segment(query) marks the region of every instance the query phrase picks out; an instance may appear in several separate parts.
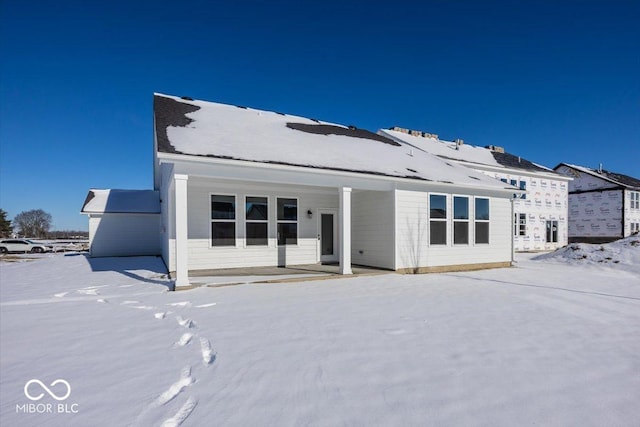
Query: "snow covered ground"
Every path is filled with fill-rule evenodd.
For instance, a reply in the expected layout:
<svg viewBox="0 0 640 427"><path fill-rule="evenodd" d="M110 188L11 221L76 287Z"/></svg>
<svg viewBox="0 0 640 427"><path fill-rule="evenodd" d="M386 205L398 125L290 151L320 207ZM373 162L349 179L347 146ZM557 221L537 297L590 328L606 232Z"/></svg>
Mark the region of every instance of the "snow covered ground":
<svg viewBox="0 0 640 427"><path fill-rule="evenodd" d="M47 254L33 261L0 264L0 425L5 426L274 426L316 425L321 426L422 426L429 425L488 426L540 425L549 426L637 426L640 419L640 247L631 244L619 249L619 263L567 261L567 256L518 255L515 268L475 272L422 275L387 275L277 284L251 284L170 292L161 261L156 258L89 259L82 255Z"/></svg>

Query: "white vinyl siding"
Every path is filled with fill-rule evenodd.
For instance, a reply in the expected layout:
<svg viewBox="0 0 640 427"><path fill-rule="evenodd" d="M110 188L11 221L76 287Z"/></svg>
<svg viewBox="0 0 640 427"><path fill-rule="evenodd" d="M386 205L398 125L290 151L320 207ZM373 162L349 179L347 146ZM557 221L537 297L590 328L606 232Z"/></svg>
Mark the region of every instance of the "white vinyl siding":
<svg viewBox="0 0 640 427"><path fill-rule="evenodd" d="M338 196L337 189L324 189L292 186L231 181L209 180L204 178L190 177L188 184L189 197L188 204L189 269L194 270L259 266L275 266L280 264L291 265L316 263L318 259L317 240L317 221L316 214L318 208L338 208ZM210 194L235 194L241 205L236 208L236 217L238 222L236 238L242 243L234 247L211 247L209 243L210 225L208 199ZM244 216L244 198L257 195L268 198L268 245L246 245L246 230ZM298 199L298 234L297 245L277 246L276 201L277 197ZM312 219L301 213L312 210Z"/></svg>
<svg viewBox="0 0 640 427"><path fill-rule="evenodd" d="M160 238L160 214L107 214L90 214L89 219L90 251L91 257L132 256L159 255L163 252Z"/></svg>
<svg viewBox="0 0 640 427"><path fill-rule="evenodd" d="M394 269L394 192L364 191L354 191L352 195L352 263L356 264L389 269Z"/></svg>
<svg viewBox="0 0 640 427"><path fill-rule="evenodd" d="M489 198L490 221L489 234L489 244L475 245L455 245L450 241L445 245L429 245L429 216L427 212L427 205L428 195L423 192L396 190L396 268L398 269L480 263L507 262L511 260L512 224L511 202L510 198ZM447 197L447 211L453 211L453 197ZM452 219L445 221L448 236L452 233ZM469 197L475 196L471 193Z"/></svg>

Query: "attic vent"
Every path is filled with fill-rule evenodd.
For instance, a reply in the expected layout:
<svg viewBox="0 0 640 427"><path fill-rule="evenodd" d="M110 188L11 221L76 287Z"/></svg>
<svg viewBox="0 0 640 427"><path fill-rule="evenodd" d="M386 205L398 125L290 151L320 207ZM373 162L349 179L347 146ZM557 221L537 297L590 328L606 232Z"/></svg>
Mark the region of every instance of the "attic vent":
<svg viewBox="0 0 640 427"><path fill-rule="evenodd" d="M417 173L417 171L413 169L409 168L405 168L409 171L415 173Z"/></svg>
<svg viewBox="0 0 640 427"><path fill-rule="evenodd" d="M454 166L449 163L447 161L446 164L447 165L451 167L452 167Z"/></svg>
<svg viewBox="0 0 640 427"><path fill-rule="evenodd" d="M247 107L246 106L242 106L238 105L235 107L243 109L247 109Z"/></svg>
<svg viewBox="0 0 640 427"><path fill-rule="evenodd" d="M357 127L353 125L350 125L349 124L348 129L353 130L357 130Z"/></svg>
<svg viewBox="0 0 640 427"><path fill-rule="evenodd" d="M475 180L481 180L479 178L471 176L468 177Z"/></svg>
<svg viewBox="0 0 640 427"><path fill-rule="evenodd" d="M190 97L186 96L182 96L181 99L189 101L194 101L194 99Z"/></svg>
<svg viewBox="0 0 640 427"><path fill-rule="evenodd" d="M319 123L321 122L317 119L312 118L309 120L311 120L317 123Z"/></svg>
<svg viewBox="0 0 640 427"><path fill-rule="evenodd" d="M283 116L285 116L285 114L280 112L274 112L277 114Z"/></svg>
<svg viewBox="0 0 640 427"><path fill-rule="evenodd" d="M485 146L485 148L490 150L491 151L499 153L505 153L505 151L504 147L492 145L487 145L489 146Z"/></svg>
<svg viewBox="0 0 640 427"><path fill-rule="evenodd" d="M433 133L425 132L418 130L412 130L410 129L394 126L389 128L389 130L390 130L403 133L408 134L412 136L421 137L427 138L438 139L438 135Z"/></svg>

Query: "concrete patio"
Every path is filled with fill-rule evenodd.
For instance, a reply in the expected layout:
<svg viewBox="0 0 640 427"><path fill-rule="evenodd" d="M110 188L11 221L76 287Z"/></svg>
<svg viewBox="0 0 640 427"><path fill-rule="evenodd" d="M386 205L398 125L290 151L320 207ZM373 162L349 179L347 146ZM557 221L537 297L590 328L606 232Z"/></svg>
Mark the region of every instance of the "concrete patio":
<svg viewBox="0 0 640 427"><path fill-rule="evenodd" d="M392 271L370 267L354 265L352 267L353 275L340 275L338 264L305 264L282 267L253 267L189 271L190 288L201 286L213 287L252 283L276 283L296 281L302 281L347 278L368 275L390 274Z"/></svg>

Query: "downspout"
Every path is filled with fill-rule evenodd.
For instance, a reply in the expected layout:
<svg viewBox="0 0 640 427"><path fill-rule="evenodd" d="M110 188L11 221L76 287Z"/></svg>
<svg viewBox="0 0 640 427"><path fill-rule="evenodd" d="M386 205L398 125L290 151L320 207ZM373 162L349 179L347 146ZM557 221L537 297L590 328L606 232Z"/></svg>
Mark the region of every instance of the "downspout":
<svg viewBox="0 0 640 427"><path fill-rule="evenodd" d="M621 237L624 238L625 236L625 212L626 196L626 192L624 188L621 189L622 193L622 200L621 221Z"/></svg>
<svg viewBox="0 0 640 427"><path fill-rule="evenodd" d="M510 202L511 206L511 225L510 229L511 241L511 265L512 267L515 261L515 256L514 252L515 248L514 241L515 235L514 237L515 217L514 198L512 197Z"/></svg>

